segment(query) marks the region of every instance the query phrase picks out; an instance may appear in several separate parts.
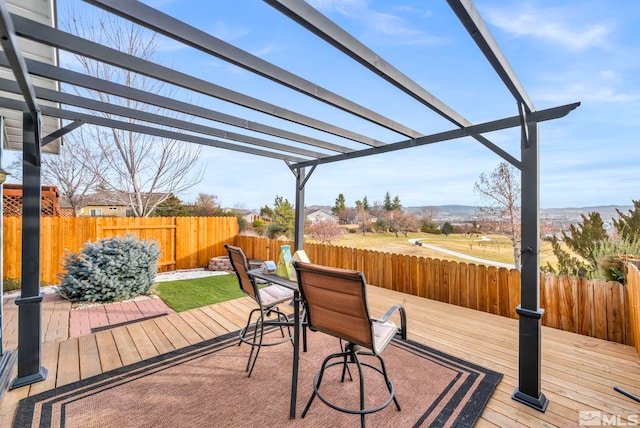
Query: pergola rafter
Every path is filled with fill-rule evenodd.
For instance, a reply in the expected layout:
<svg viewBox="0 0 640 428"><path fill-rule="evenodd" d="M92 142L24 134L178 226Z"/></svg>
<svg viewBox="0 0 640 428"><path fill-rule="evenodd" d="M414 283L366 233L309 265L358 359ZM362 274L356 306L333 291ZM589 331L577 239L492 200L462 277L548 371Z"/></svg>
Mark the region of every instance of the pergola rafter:
<svg viewBox="0 0 640 428"><path fill-rule="evenodd" d="M300 0L268 0L264 1L421 104L453 124L455 129L426 135L365 107L135 0L84 0L95 6L210 55L399 135L400 140L387 144L374 135L363 135L337 123L329 123L301 113L119 51L8 12L5 0L0 0L0 34L6 58L0 58L0 67L12 69L16 81L0 79L0 92L23 95L24 101L0 96L0 107L23 112L24 193L24 221L31 229L23 240L22 295L16 301L20 306L18 374L13 387L40 381L46 376L46 370L40 366L39 265L39 224L40 156L41 146L86 123L205 145L284 161L294 174L296 182L295 249L301 249L304 235L304 188L311 175L318 165L379 154L466 137L473 138L520 170L522 182L522 300L517 309L520 319L519 384L513 395L513 399L544 412L548 401L541 391L540 338L542 311L539 306L539 156L538 123L563 117L577 107L577 103L536 111L533 105L471 0L446 0L449 5L516 101L517 115L474 125L308 4ZM93 77L60 67L22 58L15 37L20 37L153 78L184 89L266 114L309 130L308 134L246 120L235 116ZM30 76L37 76L82 88L78 93L99 92L144 103L200 120L221 123L253 132L260 136L222 130L213 125L126 108L106 98L102 101L34 86ZM483 134L507 128L520 128L522 137L521 152L517 157L488 140ZM72 121L69 125L43 139L38 126L40 114ZM72 108L38 106L38 99L63 104ZM318 130L327 138L317 138Z"/></svg>

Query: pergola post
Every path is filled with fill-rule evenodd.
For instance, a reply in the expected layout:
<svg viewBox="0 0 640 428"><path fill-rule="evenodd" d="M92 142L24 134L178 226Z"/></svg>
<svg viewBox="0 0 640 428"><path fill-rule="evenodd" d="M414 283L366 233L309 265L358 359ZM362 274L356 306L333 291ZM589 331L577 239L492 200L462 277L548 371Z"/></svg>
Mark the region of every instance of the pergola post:
<svg viewBox="0 0 640 428"><path fill-rule="evenodd" d="M538 122L528 123L523 112L523 126L521 188L522 195L521 214L521 243L522 253L521 276L521 304L515 309L519 316L519 368L518 385L511 398L544 413L549 401L541 391L541 320L544 310L539 307L540 302L539 243L539 147Z"/></svg>
<svg viewBox="0 0 640 428"><path fill-rule="evenodd" d="M23 116L23 168L22 239L21 289L21 296L14 301L19 306L18 321L18 373L12 384L11 389L20 387L44 380L47 374L47 370L41 366L41 304L43 296L40 292L40 243L41 209L40 130L39 113L25 112Z"/></svg>
<svg viewBox="0 0 640 428"><path fill-rule="evenodd" d="M304 222L305 218L304 213L304 187L306 183L305 177L306 177L306 168L297 168L294 172L296 179L295 213L294 228L295 226L294 247L294 251L303 250L304 240Z"/></svg>

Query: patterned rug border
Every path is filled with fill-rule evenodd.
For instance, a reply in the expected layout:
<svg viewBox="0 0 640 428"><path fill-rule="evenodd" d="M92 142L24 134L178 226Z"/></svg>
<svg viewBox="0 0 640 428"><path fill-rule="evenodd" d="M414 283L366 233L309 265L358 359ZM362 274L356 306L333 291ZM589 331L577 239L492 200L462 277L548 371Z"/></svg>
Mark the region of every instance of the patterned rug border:
<svg viewBox="0 0 640 428"><path fill-rule="evenodd" d="M60 401L68 400L75 395L82 396L94 389L102 389L118 386L132 378L148 375L174 365L179 364L237 345L238 332L236 331L163 354L132 364L30 396L20 400L13 425L15 427L30 427L37 404L41 402L44 408ZM394 338L391 345L424 358L430 358L434 362L456 367L458 371L469 373L469 377L448 402L430 426L434 427L441 426L448 422L453 411L462 400L477 378L483 375L480 385L475 389L471 397L467 397L466 402L452 426L459 427L472 427L480 416L484 407L502 378L502 374L467 361L414 341ZM48 427L52 425L51 414L43 409L40 421L40 427ZM425 412L415 426L420 426L431 413L432 409L440 402L442 397L439 397Z"/></svg>

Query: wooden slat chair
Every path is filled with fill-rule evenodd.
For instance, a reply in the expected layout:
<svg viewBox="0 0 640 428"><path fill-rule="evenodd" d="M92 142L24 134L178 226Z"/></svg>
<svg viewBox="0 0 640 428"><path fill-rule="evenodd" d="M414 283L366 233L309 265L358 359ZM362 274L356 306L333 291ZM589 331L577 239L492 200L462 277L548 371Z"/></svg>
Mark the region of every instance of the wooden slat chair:
<svg viewBox="0 0 640 428"><path fill-rule="evenodd" d="M292 324L288 319L286 314L280 311L276 305L292 300L294 294L292 289L273 284L259 287L255 279L247 273L249 269L246 257L241 248L225 244L231 264L237 276L241 290L255 300L258 306L250 312L246 326L239 333L239 345L247 342L251 347L246 369L250 378L262 346L273 346L288 342L293 343L290 328ZM265 326L279 326L283 340L264 342ZM251 328L251 322L255 313L259 315L253 327L253 334L247 335ZM287 335L284 334L283 326L287 326ZM271 320L266 318L273 315L277 318Z"/></svg>
<svg viewBox="0 0 640 428"><path fill-rule="evenodd" d="M366 281L362 272L316 265L310 263L294 262L301 296L306 307L308 326L312 331L319 331L336 337L347 343L341 352L331 354L325 358L313 382L314 391L308 401L302 415L304 419L316 395L328 406L343 412L360 415L361 427L365 426L365 415L382 410L393 401L399 412L400 406L396 398L393 384L387 373L381 354L394 336L399 335L406 340L406 313L402 306L394 305L379 319L375 319L370 316L366 296ZM325 369L338 364L343 364L341 383L345 380L346 371L351 376L349 365L353 364L357 367L360 381L360 405L358 409L343 408L328 401L319 391ZM377 407L365 409L365 393L362 366L368 367L383 375L389 392L387 400ZM369 363L360 360L360 356L375 356L380 364L379 368ZM388 319L399 310L401 324L400 328Z"/></svg>

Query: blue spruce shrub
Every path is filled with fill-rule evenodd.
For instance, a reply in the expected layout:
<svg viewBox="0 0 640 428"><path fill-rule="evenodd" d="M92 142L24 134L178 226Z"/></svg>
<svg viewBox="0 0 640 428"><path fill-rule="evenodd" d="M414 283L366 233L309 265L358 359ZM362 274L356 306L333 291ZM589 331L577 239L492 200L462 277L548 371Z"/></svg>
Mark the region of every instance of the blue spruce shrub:
<svg viewBox="0 0 640 428"><path fill-rule="evenodd" d="M92 243L88 242L79 254L69 253L64 257L65 263L64 268L66 272L62 274L59 289L59 294L73 302L107 302L131 298L147 292L154 283L157 272L157 261L160 254L158 242L151 240L144 241L131 234L121 237L105 238Z"/></svg>

